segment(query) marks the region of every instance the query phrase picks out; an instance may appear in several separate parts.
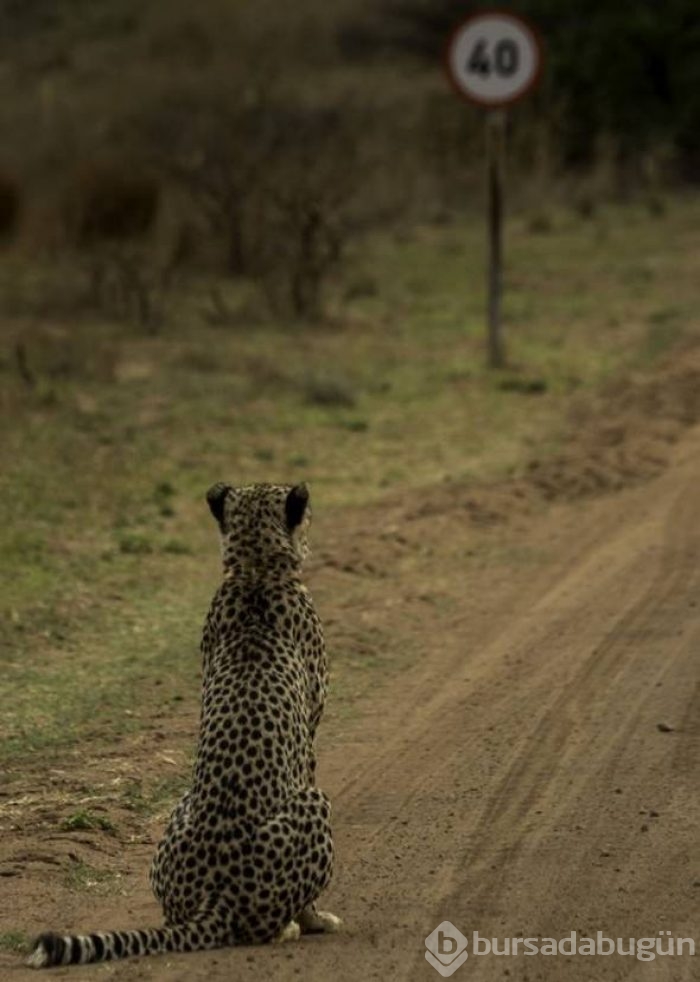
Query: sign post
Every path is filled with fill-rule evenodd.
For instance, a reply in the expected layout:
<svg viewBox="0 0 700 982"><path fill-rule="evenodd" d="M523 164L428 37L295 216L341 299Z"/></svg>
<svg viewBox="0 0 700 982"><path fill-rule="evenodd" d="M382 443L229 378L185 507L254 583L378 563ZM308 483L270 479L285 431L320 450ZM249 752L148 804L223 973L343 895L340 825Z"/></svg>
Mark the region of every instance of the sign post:
<svg viewBox="0 0 700 982"><path fill-rule="evenodd" d="M458 95L470 102L486 109L486 137L488 204L487 210L488 232L487 316L488 362L491 368L502 368L506 362L501 313L502 284L504 191L504 166L506 121L505 108L523 97L538 83L542 64L542 50L538 35L528 23L518 16L502 11L483 11L468 18L456 27L449 39L445 54L445 66L448 78Z"/></svg>
<svg viewBox="0 0 700 982"><path fill-rule="evenodd" d="M505 128L505 117L502 110L492 110L487 116L488 226L488 361L491 368L499 368L504 366L505 360L501 318L502 274L503 178Z"/></svg>

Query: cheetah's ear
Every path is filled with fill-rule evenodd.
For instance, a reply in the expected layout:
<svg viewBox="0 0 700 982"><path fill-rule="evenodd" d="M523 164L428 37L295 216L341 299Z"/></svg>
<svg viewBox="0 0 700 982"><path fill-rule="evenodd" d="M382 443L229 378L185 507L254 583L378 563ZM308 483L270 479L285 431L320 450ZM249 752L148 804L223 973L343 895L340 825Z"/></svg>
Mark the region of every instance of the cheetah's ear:
<svg viewBox="0 0 700 982"><path fill-rule="evenodd" d="M300 484L291 488L287 496L285 504L285 512L288 529L291 531L297 527L301 522L304 516L309 500L309 492L306 484Z"/></svg>
<svg viewBox="0 0 700 982"><path fill-rule="evenodd" d="M219 482L210 487L206 494L206 499L212 514L221 528L224 515L224 504L227 493L231 490L230 485Z"/></svg>

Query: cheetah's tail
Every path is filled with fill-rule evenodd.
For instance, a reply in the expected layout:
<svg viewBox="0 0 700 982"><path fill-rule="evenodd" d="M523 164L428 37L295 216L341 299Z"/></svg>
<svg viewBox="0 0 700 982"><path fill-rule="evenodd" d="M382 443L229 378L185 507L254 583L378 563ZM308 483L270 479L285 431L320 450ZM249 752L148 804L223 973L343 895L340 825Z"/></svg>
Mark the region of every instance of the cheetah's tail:
<svg viewBox="0 0 700 982"><path fill-rule="evenodd" d="M135 930L101 932L83 935L61 935L54 933L44 933L37 938L32 951L27 960L27 965L34 968L43 968L61 965L93 963L135 956L210 949L230 943L221 930L217 931L209 918L197 918L180 926Z"/></svg>

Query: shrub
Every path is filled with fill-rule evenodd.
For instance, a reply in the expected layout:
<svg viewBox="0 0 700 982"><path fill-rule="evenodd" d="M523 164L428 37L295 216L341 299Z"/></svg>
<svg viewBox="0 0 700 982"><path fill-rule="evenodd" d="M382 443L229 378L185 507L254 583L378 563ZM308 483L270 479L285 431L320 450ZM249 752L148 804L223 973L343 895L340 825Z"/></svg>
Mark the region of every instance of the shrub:
<svg viewBox="0 0 700 982"><path fill-rule="evenodd" d="M13 237L16 231L19 219L21 204L21 195L17 183L9 176L0 174L0 239L7 240Z"/></svg>
<svg viewBox="0 0 700 982"><path fill-rule="evenodd" d="M89 248L101 243L140 240L153 229L159 209L160 188L156 179L148 173L132 171L117 161L84 164L78 171L70 187L64 203L64 220L70 241L78 248Z"/></svg>

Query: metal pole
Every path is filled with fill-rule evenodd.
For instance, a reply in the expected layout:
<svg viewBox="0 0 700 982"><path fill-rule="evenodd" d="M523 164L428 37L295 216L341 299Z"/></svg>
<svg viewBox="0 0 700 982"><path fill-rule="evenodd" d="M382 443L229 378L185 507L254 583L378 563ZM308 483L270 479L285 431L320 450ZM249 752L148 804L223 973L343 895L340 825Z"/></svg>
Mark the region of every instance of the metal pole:
<svg viewBox="0 0 700 982"><path fill-rule="evenodd" d="M505 113L501 110L491 110L487 115L488 219L489 256L488 261L488 363L490 368L498 369L505 366L505 357L501 312L502 284L502 260L503 256L502 241L503 207L503 167L505 124Z"/></svg>

